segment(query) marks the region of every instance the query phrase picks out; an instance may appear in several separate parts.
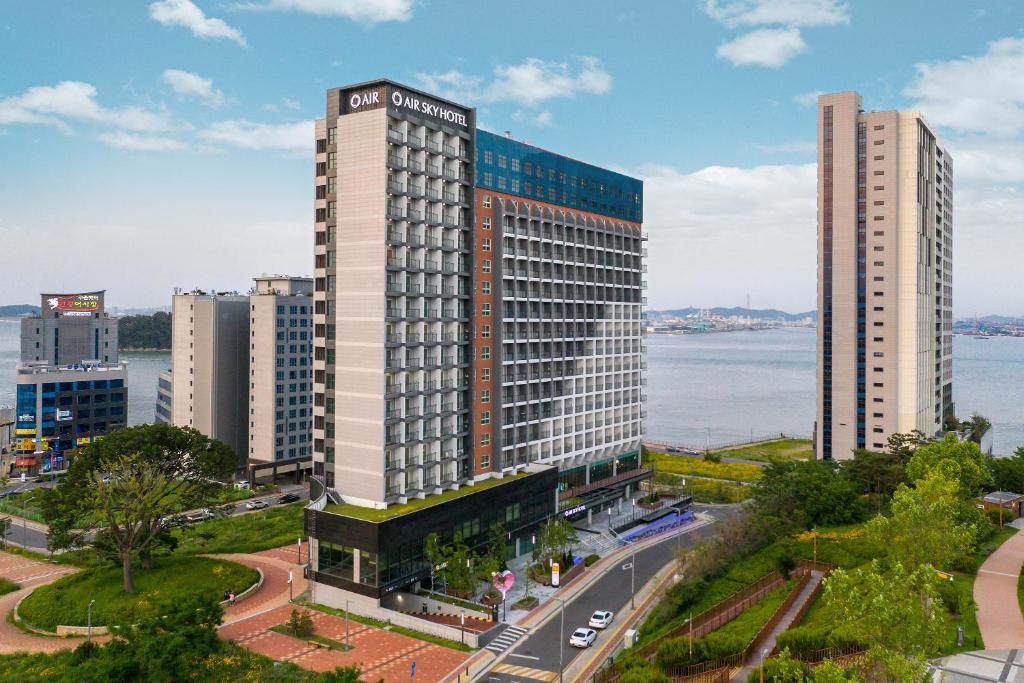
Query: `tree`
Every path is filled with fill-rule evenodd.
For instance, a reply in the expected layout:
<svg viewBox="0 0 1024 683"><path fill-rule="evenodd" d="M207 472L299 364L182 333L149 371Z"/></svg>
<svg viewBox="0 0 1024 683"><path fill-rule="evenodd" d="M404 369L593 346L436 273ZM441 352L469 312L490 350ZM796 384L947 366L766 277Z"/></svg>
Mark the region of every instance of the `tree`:
<svg viewBox="0 0 1024 683"><path fill-rule="evenodd" d="M863 517L863 509L854 483L839 475L839 465L831 461L780 461L772 462L764 468L763 473L753 487L755 505L760 512L785 524L808 528L818 525L838 525L857 521Z"/></svg>
<svg viewBox="0 0 1024 683"><path fill-rule="evenodd" d="M891 497L899 485L907 481L904 464L900 462L898 457L890 453L883 453L862 449L856 449L853 458L842 463L842 471L845 476L857 485L858 490L863 493L879 496Z"/></svg>
<svg viewBox="0 0 1024 683"><path fill-rule="evenodd" d="M978 413L974 413L969 419L961 422L959 426L961 431L966 431L969 439L975 443L980 444L983 437L991 428L991 421Z"/></svg>
<svg viewBox="0 0 1024 683"><path fill-rule="evenodd" d="M1015 492L1024 492L1024 447L1016 449L1014 455L1008 458L988 458L988 466L993 476L993 485L996 490Z"/></svg>
<svg viewBox="0 0 1024 683"><path fill-rule="evenodd" d="M941 441L931 442L916 449L906 467L906 472L909 479L915 481L925 478L929 472L939 470L948 478L957 480L959 484L959 496L964 499L976 497L983 489L991 483L991 473L977 443L962 441L954 434L948 434Z"/></svg>
<svg viewBox="0 0 1024 683"><path fill-rule="evenodd" d="M578 541L576 530L569 521L562 517L558 517L549 521L542 526L538 534L532 556L535 561L563 562L567 557L571 555L572 549Z"/></svg>
<svg viewBox="0 0 1024 683"><path fill-rule="evenodd" d="M918 430L913 430L908 433L895 433L889 436L887 440L887 450L891 454L902 464L906 464L910 459L917 448L929 442L925 434Z"/></svg>
<svg viewBox="0 0 1024 683"><path fill-rule="evenodd" d="M238 460L229 447L194 430L161 423L129 428L115 432L83 448L76 456L64 481L43 495L43 514L51 528L50 544L55 548L75 547L83 541L82 528L100 519L106 541L116 554L122 566L124 591L134 593L133 563L136 558L147 556L159 542L165 526L163 518L179 510L197 507L208 500L217 483L215 477L225 477L234 470Z"/></svg>
<svg viewBox="0 0 1024 683"><path fill-rule="evenodd" d="M284 626L292 636L299 638L304 638L313 634L314 630L312 619L308 611L304 610L301 612L294 608Z"/></svg>
<svg viewBox="0 0 1024 683"><path fill-rule="evenodd" d="M869 642L872 661L887 672L886 680L919 680L926 667L926 658L937 652L946 623L941 603L937 598L937 578L932 566L922 565L908 570L900 561L886 567L877 559L870 564L850 571L838 569L824 582L826 603L835 615L836 631Z"/></svg>
<svg viewBox="0 0 1024 683"><path fill-rule="evenodd" d="M927 564L939 568L948 567L952 561L967 554L972 550L980 530L976 524L962 521L965 517L964 502L958 498L959 483L936 468L912 488L902 483L894 495L889 518L879 514L867 524L868 537L889 549L889 555L909 568Z"/></svg>

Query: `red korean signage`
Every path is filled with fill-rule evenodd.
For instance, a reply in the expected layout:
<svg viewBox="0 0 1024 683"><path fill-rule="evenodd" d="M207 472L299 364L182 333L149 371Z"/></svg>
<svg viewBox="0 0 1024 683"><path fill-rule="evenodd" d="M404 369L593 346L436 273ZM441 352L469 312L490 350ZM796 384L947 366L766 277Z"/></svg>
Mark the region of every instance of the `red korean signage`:
<svg viewBox="0 0 1024 683"><path fill-rule="evenodd" d="M95 294L78 294L74 295L64 295L51 297L46 300L50 309L62 312L84 312L89 313L97 311L99 307L99 296Z"/></svg>

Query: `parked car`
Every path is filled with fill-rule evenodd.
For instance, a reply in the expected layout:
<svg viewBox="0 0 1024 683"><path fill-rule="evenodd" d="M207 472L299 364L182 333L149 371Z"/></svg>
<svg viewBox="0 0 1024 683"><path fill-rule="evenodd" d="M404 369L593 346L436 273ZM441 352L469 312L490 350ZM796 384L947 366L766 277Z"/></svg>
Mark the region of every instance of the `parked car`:
<svg viewBox="0 0 1024 683"><path fill-rule="evenodd" d="M282 504L291 503L300 500L300 496L296 494L292 493L287 493L279 498L279 503Z"/></svg>
<svg viewBox="0 0 1024 683"><path fill-rule="evenodd" d="M569 639L569 644L575 647L586 648L593 644L597 634L595 630L590 628L577 628Z"/></svg>
<svg viewBox="0 0 1024 683"><path fill-rule="evenodd" d="M670 454L678 454L684 452L680 448L673 446L669 446L666 448L666 452Z"/></svg>
<svg viewBox="0 0 1024 683"><path fill-rule="evenodd" d="M234 483L235 488L240 489L248 489L250 488L248 480L240 480Z"/></svg>
<svg viewBox="0 0 1024 683"><path fill-rule="evenodd" d="M263 500L251 500L245 503L245 508L251 510L255 510L262 509L268 507L268 503Z"/></svg>
<svg viewBox="0 0 1024 683"><path fill-rule="evenodd" d="M615 615L610 611L604 611L598 610L593 613L589 621L589 627L595 629L605 629L612 621Z"/></svg>

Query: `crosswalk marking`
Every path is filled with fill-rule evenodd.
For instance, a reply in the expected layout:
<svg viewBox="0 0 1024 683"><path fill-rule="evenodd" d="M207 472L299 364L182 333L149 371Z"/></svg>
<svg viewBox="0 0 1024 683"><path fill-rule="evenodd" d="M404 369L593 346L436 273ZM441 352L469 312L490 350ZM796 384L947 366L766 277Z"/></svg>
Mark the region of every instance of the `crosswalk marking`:
<svg viewBox="0 0 1024 683"><path fill-rule="evenodd" d="M499 664L491 670L494 673L500 673L528 678L534 680L550 683L557 679L558 675L554 672L526 667L506 664Z"/></svg>
<svg viewBox="0 0 1024 683"><path fill-rule="evenodd" d="M525 629L513 626L509 626L484 648L499 655L529 632Z"/></svg>

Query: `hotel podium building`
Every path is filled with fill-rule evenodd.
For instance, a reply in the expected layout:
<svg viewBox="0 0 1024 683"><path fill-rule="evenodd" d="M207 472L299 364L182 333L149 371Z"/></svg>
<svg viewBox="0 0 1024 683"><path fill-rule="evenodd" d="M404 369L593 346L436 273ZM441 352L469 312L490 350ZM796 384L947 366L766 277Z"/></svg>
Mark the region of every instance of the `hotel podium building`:
<svg viewBox="0 0 1024 683"><path fill-rule="evenodd" d="M952 395L952 269L953 205L952 160L919 112L865 112L859 94L848 92L820 96L818 104L818 305L816 453L820 459L850 459L855 449L885 450L889 435L919 430L928 436L937 434L954 411Z"/></svg>
<svg viewBox="0 0 1024 683"><path fill-rule="evenodd" d="M475 110L384 79L327 91L326 117L316 123L313 458L315 479L305 525L313 543L311 572L321 601L356 594L374 600L423 578L429 571L422 559L423 538L435 531L444 541L459 536L472 547L486 542L499 523L513 555L528 551L538 524L558 513L572 518L602 511L629 494L649 472L641 468L644 350L641 324L645 265L641 181L475 128Z"/></svg>

